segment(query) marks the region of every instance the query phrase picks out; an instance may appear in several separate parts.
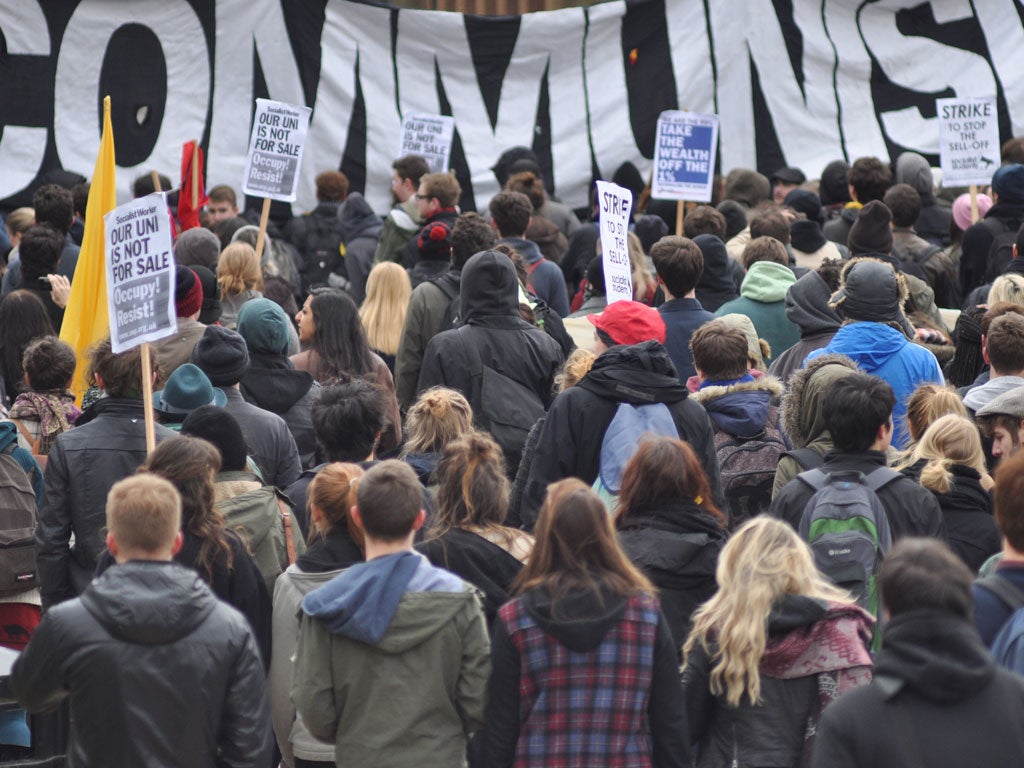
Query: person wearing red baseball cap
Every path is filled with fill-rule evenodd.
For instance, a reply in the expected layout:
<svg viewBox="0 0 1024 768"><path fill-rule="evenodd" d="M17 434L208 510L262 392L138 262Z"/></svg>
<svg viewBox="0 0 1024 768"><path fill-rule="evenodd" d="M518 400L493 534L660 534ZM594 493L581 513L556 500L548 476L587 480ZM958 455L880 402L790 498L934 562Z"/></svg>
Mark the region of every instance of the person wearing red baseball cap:
<svg viewBox="0 0 1024 768"><path fill-rule="evenodd" d="M594 483L600 468L603 439L621 404L640 406L662 403L667 407L680 438L691 445L706 472L716 506L724 508L711 424L703 407L690 398L665 347L666 327L659 311L636 302L623 300L609 304L600 315L589 315L588 319L595 327L595 360L592 368L579 383L559 394L551 405L538 438L519 510L520 518L527 529L532 528L549 484L566 477L577 477L588 483Z"/></svg>
<svg viewBox="0 0 1024 768"><path fill-rule="evenodd" d="M588 315L587 319L595 326L595 354L599 355L609 348L618 345L631 345L653 340L663 345L666 340L666 325L658 311L639 302L621 300L607 306L602 313Z"/></svg>

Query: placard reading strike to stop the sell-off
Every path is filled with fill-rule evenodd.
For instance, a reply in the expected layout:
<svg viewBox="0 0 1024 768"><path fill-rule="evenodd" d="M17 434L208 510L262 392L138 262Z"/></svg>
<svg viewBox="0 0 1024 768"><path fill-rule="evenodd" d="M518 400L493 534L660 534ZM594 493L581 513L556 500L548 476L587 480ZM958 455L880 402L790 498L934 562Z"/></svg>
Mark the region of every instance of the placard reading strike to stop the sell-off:
<svg viewBox="0 0 1024 768"><path fill-rule="evenodd" d="M936 112L939 124L940 163L942 172L942 183L944 187L990 183L994 172L999 168L1001 147L996 96L985 97L936 99Z"/></svg>
<svg viewBox="0 0 1024 768"><path fill-rule="evenodd" d="M116 208L104 215L104 228L109 322L113 353L120 353L145 342L152 342L174 334L177 330L175 306L175 264L172 257L171 227L165 193L153 193Z"/></svg>
<svg viewBox="0 0 1024 768"><path fill-rule="evenodd" d="M608 304L621 300L633 300L632 280L632 272L627 240L632 202L632 191L609 182L597 181L599 212L600 238L607 300Z"/></svg>
<svg viewBox="0 0 1024 768"><path fill-rule="evenodd" d="M718 134L718 116L677 111L665 111L658 117L654 161L655 169L652 190L652 198L707 202L711 201Z"/></svg>
<svg viewBox="0 0 1024 768"><path fill-rule="evenodd" d="M421 156L425 159L432 173L444 172L448 171L455 122L453 117L429 114L406 114L403 120L401 142L398 157L414 154Z"/></svg>
<svg viewBox="0 0 1024 768"><path fill-rule="evenodd" d="M248 195L286 202L294 202L299 179L299 169L309 124L311 108L263 99L257 99L250 144L243 184L243 192Z"/></svg>

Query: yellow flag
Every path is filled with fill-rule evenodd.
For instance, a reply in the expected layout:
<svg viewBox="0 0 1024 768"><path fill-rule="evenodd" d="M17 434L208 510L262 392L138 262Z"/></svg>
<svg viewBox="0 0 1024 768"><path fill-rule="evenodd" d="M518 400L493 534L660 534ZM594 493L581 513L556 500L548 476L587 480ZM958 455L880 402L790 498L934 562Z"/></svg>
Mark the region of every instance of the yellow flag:
<svg viewBox="0 0 1024 768"><path fill-rule="evenodd" d="M115 155L110 109L110 97L106 96L103 103L104 111L102 137L89 192L82 244L59 337L75 349L78 362L72 386L76 399L80 403L87 388L85 373L88 366L88 351L96 343L109 335L108 307L105 256L104 216L116 206Z"/></svg>

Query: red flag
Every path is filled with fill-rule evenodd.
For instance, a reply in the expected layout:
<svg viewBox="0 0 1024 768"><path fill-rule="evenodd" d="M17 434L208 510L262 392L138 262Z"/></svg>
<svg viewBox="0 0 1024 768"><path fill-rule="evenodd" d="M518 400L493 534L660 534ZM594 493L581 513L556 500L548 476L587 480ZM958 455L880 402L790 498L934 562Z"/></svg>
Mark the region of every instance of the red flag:
<svg viewBox="0 0 1024 768"><path fill-rule="evenodd" d="M191 141L184 143L181 167L181 182L178 205L178 219L180 223L180 232L200 226L198 211L209 201L205 194L203 176L203 152L202 148L195 149L196 142ZM193 156L197 159L196 167L193 169Z"/></svg>

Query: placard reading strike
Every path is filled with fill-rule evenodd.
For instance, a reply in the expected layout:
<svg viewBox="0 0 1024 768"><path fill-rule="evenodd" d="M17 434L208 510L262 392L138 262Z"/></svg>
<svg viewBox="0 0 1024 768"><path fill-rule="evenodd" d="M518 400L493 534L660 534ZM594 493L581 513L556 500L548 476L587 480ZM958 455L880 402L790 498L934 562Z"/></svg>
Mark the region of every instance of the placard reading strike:
<svg viewBox="0 0 1024 768"><path fill-rule="evenodd" d="M398 157L414 154L424 157L432 173L448 171L450 155L454 132L454 118L449 116L426 114L407 114L403 120L401 140Z"/></svg>
<svg viewBox="0 0 1024 768"><path fill-rule="evenodd" d="M718 133L718 116L677 111L667 111L660 114L657 124L654 164L655 170L651 197L659 199L670 199L706 202L711 201Z"/></svg>
<svg viewBox="0 0 1024 768"><path fill-rule="evenodd" d="M299 178L299 170L311 112L311 108L263 99L257 99L249 151L243 183L244 194L286 202L295 202Z"/></svg>
<svg viewBox="0 0 1024 768"><path fill-rule="evenodd" d="M993 174L1000 165L1000 142L996 96L970 98L936 99L936 109L939 125L940 160L943 186L952 186L990 183Z"/></svg>
<svg viewBox="0 0 1024 768"><path fill-rule="evenodd" d="M113 353L120 353L146 342L152 342L174 334L177 330L175 306L175 285L170 222L165 193L153 193L116 208L104 216L105 246L109 321Z"/></svg>
<svg viewBox="0 0 1024 768"><path fill-rule="evenodd" d="M627 189L609 182L597 180L600 234L607 301L609 305L617 300L633 300L632 273L627 241L628 229L632 204L632 193Z"/></svg>

